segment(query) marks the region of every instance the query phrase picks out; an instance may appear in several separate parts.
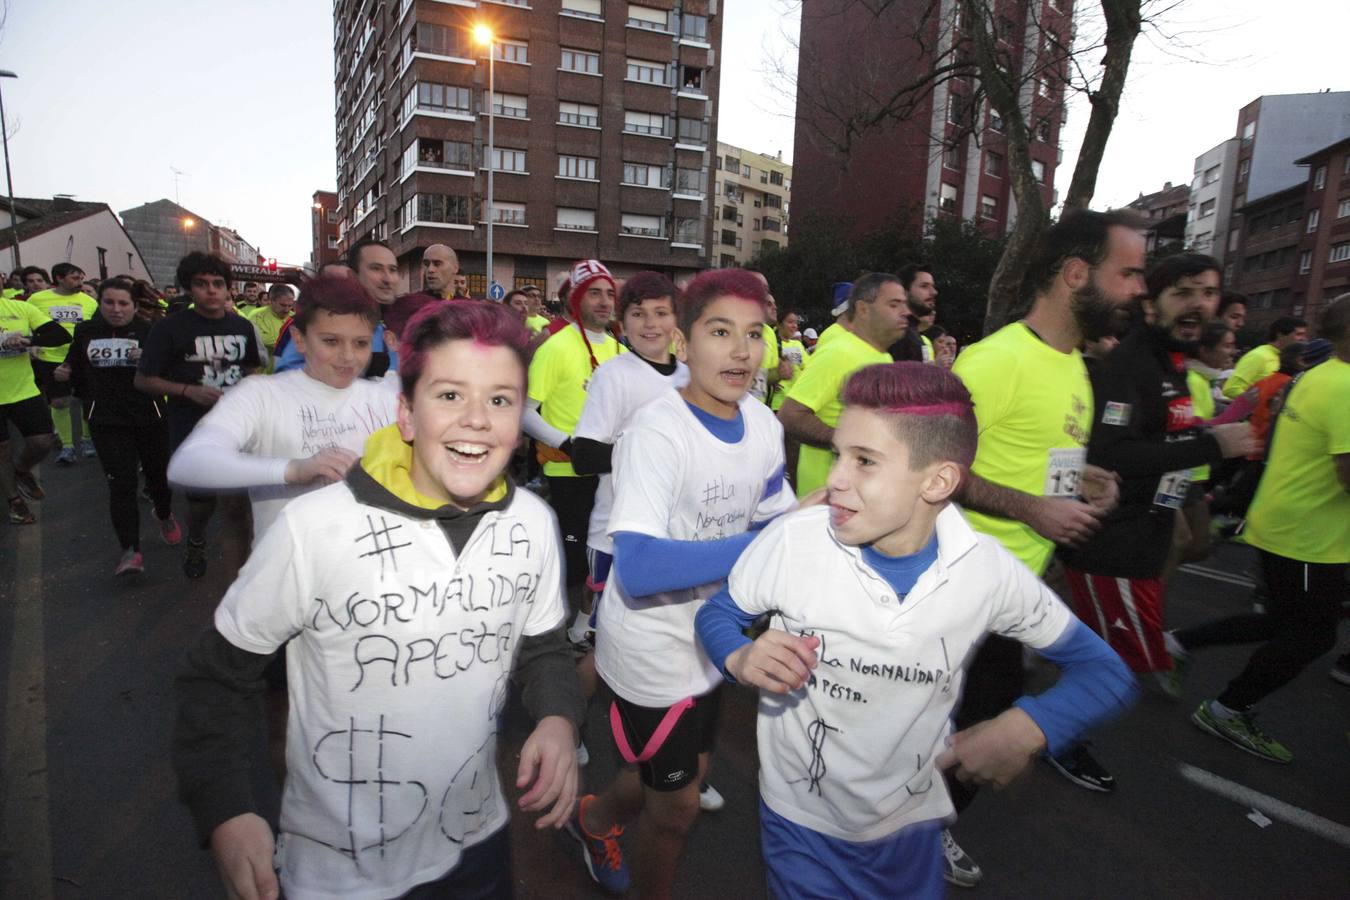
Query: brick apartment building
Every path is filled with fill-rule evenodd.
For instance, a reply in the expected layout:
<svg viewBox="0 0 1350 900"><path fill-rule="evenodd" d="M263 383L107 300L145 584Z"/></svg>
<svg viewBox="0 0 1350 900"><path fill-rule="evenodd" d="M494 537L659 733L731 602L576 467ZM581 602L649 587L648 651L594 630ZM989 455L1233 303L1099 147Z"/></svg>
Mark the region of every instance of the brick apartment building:
<svg viewBox="0 0 1350 900"><path fill-rule="evenodd" d="M774 155L761 154L718 141L714 193L716 205L714 244L717 266L722 267L745 265L762 251L785 249L787 245L793 166L782 161L781 152Z"/></svg>
<svg viewBox="0 0 1350 900"><path fill-rule="evenodd" d="M494 166L494 278L508 288L528 283L551 287L574 259L593 257L611 264L619 276L650 267L678 276L710 265L713 227L712 183L721 24L717 0L501 0L337 0L334 9L340 247L373 235L392 245L411 290L423 248L442 241L456 249L474 295L486 293L487 164ZM482 22L494 31L495 92L489 103L487 52L473 43L470 30ZM488 160L488 106L495 111L494 153Z"/></svg>
<svg viewBox="0 0 1350 900"><path fill-rule="evenodd" d="M159 287L166 287L175 283L177 263L187 253L195 251L218 253L228 262L249 265L257 265L264 262L257 249L232 229L217 225L173 201L161 199L119 213L126 231L140 249L152 281Z"/></svg>
<svg viewBox="0 0 1350 900"><path fill-rule="evenodd" d="M311 218L312 246L309 262L309 267L316 272L327 264L340 261L343 255L340 246L340 213L336 192L316 190L312 198Z"/></svg>
<svg viewBox="0 0 1350 900"><path fill-rule="evenodd" d="M929 0L896 0L874 19L870 5L850 0L817 0L802 6L794 161L796 171L794 205L798 229L818 218L847 223L853 234L864 234L893 224L898 214L951 217L983 223L990 233L1005 234L1015 216L1003 123L987 104L971 108L973 85L958 79L939 84L922 107L903 119L892 120L853 136L847 155L837 148L845 140L843 120L850 116L846 98L862 90L883 97L932 69L935 56L960 45L963 35L956 0L941 0L939 16L928 16ZM999 44L1019 71L1033 71L1048 31L1069 45L1073 32L1071 0L1015 0L999 7ZM1060 130L1064 120L1064 92L1053 76L1028 80L1021 101L1032 135L1030 153L1047 209L1054 201L1054 176L1060 157ZM824 104L821 98L843 97L842 103ZM858 60L885 61L885 65L859 65ZM875 83L857 84L859 77L874 79Z"/></svg>
<svg viewBox="0 0 1350 900"><path fill-rule="evenodd" d="M1188 207L1191 190L1188 185L1174 185L1170 182L1166 182L1163 189L1149 194L1142 194L1126 207L1143 216L1149 223L1145 230L1146 250L1150 256L1160 256L1179 251L1185 241Z"/></svg>

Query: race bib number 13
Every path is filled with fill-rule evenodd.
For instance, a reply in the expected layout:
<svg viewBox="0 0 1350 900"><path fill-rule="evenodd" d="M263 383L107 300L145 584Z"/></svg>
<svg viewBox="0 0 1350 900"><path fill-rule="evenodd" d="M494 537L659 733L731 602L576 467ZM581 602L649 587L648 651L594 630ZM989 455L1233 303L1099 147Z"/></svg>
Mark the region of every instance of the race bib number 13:
<svg viewBox="0 0 1350 900"><path fill-rule="evenodd" d="M1049 454L1044 491L1046 497L1075 497L1079 495L1081 473L1086 461L1086 448L1052 448Z"/></svg>

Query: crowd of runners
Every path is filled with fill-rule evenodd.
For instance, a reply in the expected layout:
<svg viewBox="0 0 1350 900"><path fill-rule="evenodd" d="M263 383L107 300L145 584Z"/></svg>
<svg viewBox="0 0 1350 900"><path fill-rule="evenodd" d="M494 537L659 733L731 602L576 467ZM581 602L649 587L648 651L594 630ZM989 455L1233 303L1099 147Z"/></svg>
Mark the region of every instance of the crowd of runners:
<svg viewBox="0 0 1350 900"><path fill-rule="evenodd" d="M13 272L0 303L0 485L14 526L34 525L64 466L101 464L116 547L107 541L110 573L131 579L143 570L142 504L192 580L221 564L221 533L232 529L252 549L177 677L173 759L182 798L232 897L508 897L512 892L509 809L574 836L578 859L603 892L668 898L680 883L685 838L699 815L724 808L713 764L726 683L758 691L759 829L769 893L776 897L931 897L980 882L982 870L957 841L960 815L983 786L1005 786L1037 758L1088 791L1116 788L1086 740L1148 689L1179 698L1187 659L1213 645L1252 644L1247 664L1189 715L1197 727L1259 758L1289 764L1294 753L1258 726L1255 709L1336 646L1350 560L1350 294L1326 303L1314 323L1283 317L1239 360L1247 303L1223 288L1220 263L1188 252L1148 263L1137 223L1124 214L1071 211L1043 233L1028 268L1026 316L963 348L938 324L943 273L921 262L836 285L829 327L777 306L766 278L746 269L707 270L678 285L656 271L616 278L600 260L578 260L552 295L524 286L498 302L469 298L454 250L435 244L407 277L388 245L368 239L301 286L234 284L228 263L208 253L184 256L170 292L125 276L92 281L70 263ZM1167 588L1181 565L1206 558L1216 540L1241 540L1259 557L1257 606L1249 613L1174 631L1167 628ZM515 696L537 724L522 746L515 786L498 783L497 719ZM265 733L284 792L277 832L256 810L251 751ZM582 796L578 768L603 741L624 761L610 785ZM1037 695L1024 690L1028 650L1060 669L1057 682ZM374 773L378 792L333 791L360 773ZM1350 685L1350 658L1328 668Z"/></svg>

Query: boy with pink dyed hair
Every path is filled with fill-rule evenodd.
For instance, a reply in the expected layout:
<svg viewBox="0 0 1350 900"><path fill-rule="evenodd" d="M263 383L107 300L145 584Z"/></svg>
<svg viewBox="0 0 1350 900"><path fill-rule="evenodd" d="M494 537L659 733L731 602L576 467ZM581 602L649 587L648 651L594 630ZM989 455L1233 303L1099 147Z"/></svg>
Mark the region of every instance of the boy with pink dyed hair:
<svg viewBox="0 0 1350 900"><path fill-rule="evenodd" d="M829 505L790 512L770 524L737 560L726 587L699 610L695 623L699 641L726 679L760 689L758 740L761 768L761 839L770 894L776 897L943 897L941 827L954 811L940 770L955 767L957 778L1005 786L1047 747L1052 753L1088 728L1124 710L1137 690L1129 671L1104 642L1074 617L1052 591L995 540L972 530L952 500L976 453L977 428L970 396L957 377L939 367L906 361L865 367L848 380L833 443L836 456L826 483ZM1010 711L952 735L951 718L960 698L966 662L990 632L1019 640L1062 668L1059 683L1040 696L1023 696ZM741 630L762 614L771 614L770 629L753 642Z"/></svg>

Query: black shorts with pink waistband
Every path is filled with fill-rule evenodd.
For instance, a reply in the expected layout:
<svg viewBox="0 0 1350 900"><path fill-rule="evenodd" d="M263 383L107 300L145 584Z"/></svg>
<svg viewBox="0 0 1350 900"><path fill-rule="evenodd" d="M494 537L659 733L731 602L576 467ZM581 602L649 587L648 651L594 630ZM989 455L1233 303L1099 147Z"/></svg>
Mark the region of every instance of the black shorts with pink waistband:
<svg viewBox="0 0 1350 900"><path fill-rule="evenodd" d="M677 791L698 780L699 754L710 753L714 748L720 715L722 687L718 686L707 694L694 698L693 706L684 712L665 740L649 759L637 764L642 783L651 789L662 792ZM653 708L636 705L613 693L610 689L628 745L635 754L641 754L667 714L669 708Z"/></svg>

